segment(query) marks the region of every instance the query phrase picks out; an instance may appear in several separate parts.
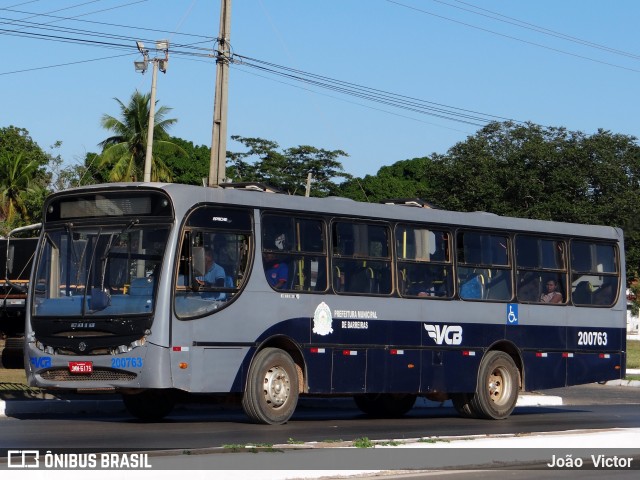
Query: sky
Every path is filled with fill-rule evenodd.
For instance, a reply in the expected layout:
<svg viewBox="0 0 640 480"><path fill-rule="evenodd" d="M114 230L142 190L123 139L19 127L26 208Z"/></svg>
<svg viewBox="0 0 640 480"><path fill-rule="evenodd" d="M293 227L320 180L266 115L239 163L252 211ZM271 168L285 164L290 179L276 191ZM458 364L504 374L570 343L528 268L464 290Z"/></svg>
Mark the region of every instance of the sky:
<svg viewBox="0 0 640 480"><path fill-rule="evenodd" d="M406 159L444 153L478 131L487 121L508 119L592 133L599 129L639 137L640 50L638 46L640 3L634 0L535 0L233 0L230 40L235 60L229 71L228 136L258 137L277 142L282 149L304 145L347 152L348 156L339 158L347 172L357 176L375 175L379 168ZM150 92L152 72L136 73L132 62L142 59L134 41L143 40L152 57L160 55L152 48L157 40L170 40L168 72L157 76L157 105L173 108L168 116L179 120L168 133L200 145L211 145L215 76L214 42L219 30L220 0L0 0L0 128L12 125L24 128L45 151L62 157L66 165L82 163L87 152L99 152L98 143L111 134L99 124L103 114L119 116L118 98L126 104L134 91ZM321 83L333 89L298 81L312 74L325 77ZM283 68L298 70L294 78L273 74ZM424 110L427 101L441 109L437 117ZM229 140L228 151L244 151L244 146ZM453 118L451 112L467 115ZM50 149L59 140L62 147Z"/></svg>

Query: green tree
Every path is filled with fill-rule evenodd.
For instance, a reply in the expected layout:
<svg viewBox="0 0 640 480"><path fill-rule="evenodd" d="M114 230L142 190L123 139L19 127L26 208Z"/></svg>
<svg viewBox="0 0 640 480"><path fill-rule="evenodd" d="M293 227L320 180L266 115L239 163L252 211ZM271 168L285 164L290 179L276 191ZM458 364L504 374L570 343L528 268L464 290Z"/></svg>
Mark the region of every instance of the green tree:
<svg viewBox="0 0 640 480"><path fill-rule="evenodd" d="M426 199L431 197L426 180L428 169L432 163L430 159L425 157L399 161L389 166L382 166L376 175L367 175L363 178L352 178L342 183L339 188L341 195L355 200L369 202L377 202L388 199L413 198L419 198Z"/></svg>
<svg viewBox="0 0 640 480"><path fill-rule="evenodd" d="M150 94L142 94L135 90L127 105L115 98L120 107L120 118L105 114L101 120L102 127L113 132L113 136L107 138L98 145L103 148L98 168L107 166L110 168L109 181L139 181L143 179L148 132L150 103ZM166 130L178 120L165 118L171 109L163 105L155 110L153 136L153 151L151 171L151 181L172 181L172 173L163 160L166 155L182 153L180 147L170 141Z"/></svg>
<svg viewBox="0 0 640 480"><path fill-rule="evenodd" d="M44 152L30 136L26 129L13 126L0 128L0 232L5 233L11 229L34 221L38 221L41 213L43 199L47 192L46 187L50 183L51 175L45 170L51 159L51 155Z"/></svg>
<svg viewBox="0 0 640 480"><path fill-rule="evenodd" d="M12 157L0 159L0 192L1 208L0 212L2 219L10 227L15 226L18 216L21 216L25 221L29 221L29 217L26 202L26 193L30 192L32 179L37 170L38 166L35 160L25 160L24 154L21 152Z"/></svg>
<svg viewBox="0 0 640 480"><path fill-rule="evenodd" d="M171 137L170 141L180 147L184 153L180 155L170 155L166 157L165 162L168 168L172 171L173 177L173 181L177 183L197 185L202 185L203 178L207 178L209 174L210 154L210 147L203 145L196 146L190 141L175 137Z"/></svg>
<svg viewBox="0 0 640 480"><path fill-rule="evenodd" d="M228 176L238 182L261 182L267 184L291 195L304 195L306 187L308 173L312 174L311 190L310 195L321 197L334 194L338 191L338 186L333 180L337 178L350 178L337 158L348 155L343 150L327 150L309 146L299 146L280 151L278 143L258 138L232 136L231 138L248 147L248 151L242 152L229 153L229 166ZM254 162L247 161L251 157L258 157Z"/></svg>

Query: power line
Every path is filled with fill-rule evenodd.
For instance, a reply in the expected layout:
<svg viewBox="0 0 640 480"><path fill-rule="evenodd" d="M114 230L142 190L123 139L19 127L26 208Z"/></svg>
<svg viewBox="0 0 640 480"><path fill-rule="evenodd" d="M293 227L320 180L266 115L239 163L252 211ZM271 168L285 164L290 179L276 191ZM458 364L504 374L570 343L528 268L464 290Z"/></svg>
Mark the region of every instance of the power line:
<svg viewBox="0 0 640 480"><path fill-rule="evenodd" d="M350 96L400 109L479 127L496 120L509 120L519 123L523 122L503 117L437 103L364 86L321 75L311 73L240 55L233 55L234 61L251 68L270 74ZM0 33L49 41L55 41L131 51L135 53L133 44L136 38L122 35L100 33L82 29L38 24L34 22L21 21L20 25L52 31L51 34L41 33L25 30L0 29ZM197 47L193 45L176 44L171 53L175 55L187 57L216 58L213 49ZM90 59L0 73L0 75L7 75L79 64L115 58L129 54L125 54L95 59ZM207 38L207 42L214 39Z"/></svg>
<svg viewBox="0 0 640 480"><path fill-rule="evenodd" d="M234 58L234 64L240 60L240 64L271 74L351 96L405 110L481 127L492 121L500 120L521 123L525 122L508 118L456 107L390 92L307 72L236 54Z"/></svg>
<svg viewBox="0 0 640 480"><path fill-rule="evenodd" d="M418 122L451 130L471 135L474 133L472 132L458 129L435 123L426 121L413 117L375 107L352 101L347 100L343 98L328 94L324 94L310 88L306 88L303 86L275 79L268 76L246 70L238 70L248 74L249 74L295 88L310 92L315 94L322 95L341 101L380 112ZM231 67L242 67L243 63L232 63Z"/></svg>
<svg viewBox="0 0 640 480"><path fill-rule="evenodd" d="M459 3L470 6L475 9L489 13L490 15L481 14L470 9L464 8L450 4L441 0L431 0L446 5L499 21L542 33L551 36L576 43L586 46L635 59L640 60L640 55L617 49L576 37L560 32L556 31L537 25L477 6L461 0L453 0ZM503 18L508 20L503 20L492 15Z"/></svg>
<svg viewBox="0 0 640 480"><path fill-rule="evenodd" d="M583 55L573 53L531 41L525 40L514 36L501 33L485 28L457 20L416 7L393 0L386 0L387 2L395 5L401 7L438 18L467 27L482 31L513 40L566 55L617 68L638 73L640 73L640 70L596 59Z"/></svg>
<svg viewBox="0 0 640 480"><path fill-rule="evenodd" d="M521 124L526 122L509 118L443 104L373 88L325 76L299 70L246 56L233 54L233 63L262 72L267 75L279 77L353 97L403 110L470 125L481 127L493 121L509 121ZM12 24L31 29L37 29L53 32L49 34L25 30L0 29L0 32L22 37L35 38L46 41L55 41L131 51L125 54L77 61L0 73L6 75L99 61L135 54L134 41L141 38L109 33L105 33L76 28L50 25L23 20L13 20ZM203 39L191 44L174 44L171 53L185 58L198 57L212 60L216 58L214 49L195 46L199 43L215 42L214 38L209 36L177 33ZM99 22L85 21L90 23L134 29L136 27ZM415 9L393 0L386 1L407 8ZM61 20L69 20L70 18L43 14ZM157 32L168 32L160 30L151 30Z"/></svg>
<svg viewBox="0 0 640 480"><path fill-rule="evenodd" d="M133 55L131 54L120 54L122 55L117 55L106 57L90 59L59 64L46 66L35 67L7 72L0 72L0 76L21 73L60 67L100 61L104 60Z"/></svg>
<svg viewBox="0 0 640 480"><path fill-rule="evenodd" d="M190 37L194 37L209 40L215 39L215 37L188 33L183 33L172 31L135 26L104 22L81 19L74 17L63 17L47 14L37 14L37 16L52 18L56 20L66 20L74 22L88 23L90 24L121 28L131 29L137 31L146 31L156 33L160 33L172 35L178 35ZM12 10L10 11L25 14L30 14L34 12L27 12L16 10ZM0 8L0 10L9 10L9 8ZM137 4L141 2L133 2ZM98 12L90 12L94 14ZM47 24L39 24L43 26Z"/></svg>

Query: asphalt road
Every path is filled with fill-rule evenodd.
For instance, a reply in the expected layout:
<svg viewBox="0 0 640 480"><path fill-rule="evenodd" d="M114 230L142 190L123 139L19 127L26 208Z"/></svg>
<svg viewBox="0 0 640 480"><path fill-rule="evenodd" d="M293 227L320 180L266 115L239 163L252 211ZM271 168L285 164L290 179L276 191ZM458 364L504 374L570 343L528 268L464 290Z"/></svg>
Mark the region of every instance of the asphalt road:
<svg viewBox="0 0 640 480"><path fill-rule="evenodd" d="M640 428L640 388L623 387L604 385L587 385L548 391L544 393L563 396L565 405L556 407L518 407L508 419L500 421L465 419L458 416L452 408L432 408L414 409L406 417L399 419L370 419L346 402L318 401L301 405L291 421L284 425L276 426L257 425L249 423L242 410L236 407L214 408L203 406L177 408L175 412L162 423L141 423L124 412L96 415L79 412L73 415L47 414L14 416L0 420L0 448L85 448L102 450L109 449L193 449L220 447L226 445L266 444L270 445L302 442L352 440L364 437L373 440L479 435L518 434L586 429Z"/></svg>

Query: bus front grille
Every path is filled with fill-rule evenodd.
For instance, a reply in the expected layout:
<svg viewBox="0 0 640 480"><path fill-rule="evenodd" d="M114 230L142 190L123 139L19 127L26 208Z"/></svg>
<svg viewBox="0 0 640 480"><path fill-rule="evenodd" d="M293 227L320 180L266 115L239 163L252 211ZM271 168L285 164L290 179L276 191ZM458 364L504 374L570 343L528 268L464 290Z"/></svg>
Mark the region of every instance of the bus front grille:
<svg viewBox="0 0 640 480"><path fill-rule="evenodd" d="M56 368L39 373L43 380L61 382L83 382L126 381L132 381L138 376L134 373L126 371L103 368L94 368L93 372L86 374L72 374L67 368Z"/></svg>

